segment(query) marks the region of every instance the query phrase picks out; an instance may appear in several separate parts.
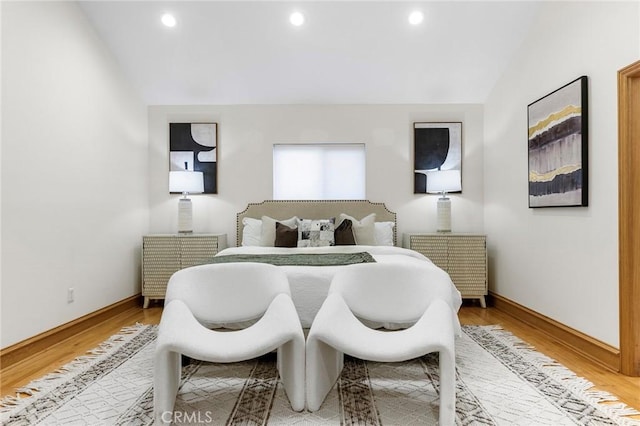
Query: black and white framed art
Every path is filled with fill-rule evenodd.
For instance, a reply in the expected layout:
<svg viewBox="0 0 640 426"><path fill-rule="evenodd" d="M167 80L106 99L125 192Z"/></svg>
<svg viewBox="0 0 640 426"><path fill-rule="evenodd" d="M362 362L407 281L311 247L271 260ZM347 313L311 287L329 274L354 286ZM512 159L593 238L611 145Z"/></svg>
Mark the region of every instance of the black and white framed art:
<svg viewBox="0 0 640 426"><path fill-rule="evenodd" d="M170 171L198 171L203 173L204 183L204 193L217 194L217 153L218 149L217 130L217 123L169 123L169 143Z"/></svg>

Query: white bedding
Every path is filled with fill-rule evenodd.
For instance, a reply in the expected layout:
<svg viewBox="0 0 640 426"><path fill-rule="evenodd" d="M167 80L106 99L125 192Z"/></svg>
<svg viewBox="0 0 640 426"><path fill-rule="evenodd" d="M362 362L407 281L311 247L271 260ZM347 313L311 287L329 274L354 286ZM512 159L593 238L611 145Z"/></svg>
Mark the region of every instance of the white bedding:
<svg viewBox="0 0 640 426"><path fill-rule="evenodd" d="M219 252L217 256L241 254L280 254L303 253L343 253L366 252L370 253L378 263L415 264L425 268L425 279L433 281L446 281L451 289L451 299L446 301L451 305L452 310L457 313L462 303L461 295L452 282L446 272L436 266L427 258L421 254L412 250L393 246L368 246L357 245L353 246L311 247L301 248L259 247L254 246L228 248ZM333 276L338 270L350 266L281 266L286 272L289 279L292 297L300 318L303 328L309 328L315 316L326 297ZM384 324L391 329L396 325Z"/></svg>

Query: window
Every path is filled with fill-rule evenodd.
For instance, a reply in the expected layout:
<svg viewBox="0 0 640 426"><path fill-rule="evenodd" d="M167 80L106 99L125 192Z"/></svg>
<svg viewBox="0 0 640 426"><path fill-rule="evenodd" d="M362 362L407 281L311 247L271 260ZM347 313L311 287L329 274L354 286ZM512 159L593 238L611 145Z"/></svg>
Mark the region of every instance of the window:
<svg viewBox="0 0 640 426"><path fill-rule="evenodd" d="M332 143L330 144L275 144L273 151L273 198L278 200L365 199L365 144L344 144Z"/></svg>

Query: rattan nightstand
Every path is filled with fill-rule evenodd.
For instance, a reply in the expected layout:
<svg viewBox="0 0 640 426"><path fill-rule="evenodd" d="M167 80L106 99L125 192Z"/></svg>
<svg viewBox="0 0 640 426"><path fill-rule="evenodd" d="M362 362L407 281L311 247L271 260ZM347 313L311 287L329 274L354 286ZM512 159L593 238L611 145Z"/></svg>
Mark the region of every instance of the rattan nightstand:
<svg viewBox="0 0 640 426"><path fill-rule="evenodd" d="M151 299L164 299L168 281L172 274L178 270L191 266L202 264L212 257L219 251L226 247L226 234L156 234L143 236L142 253L142 294L144 298L144 308L148 307Z"/></svg>
<svg viewBox="0 0 640 426"><path fill-rule="evenodd" d="M479 298L482 308L486 307L485 297L488 292L488 286L486 236L477 234L436 233L438 234L404 234L403 245L407 248L414 250L423 254L431 260L438 266L448 272L453 282L461 293L463 298Z"/></svg>

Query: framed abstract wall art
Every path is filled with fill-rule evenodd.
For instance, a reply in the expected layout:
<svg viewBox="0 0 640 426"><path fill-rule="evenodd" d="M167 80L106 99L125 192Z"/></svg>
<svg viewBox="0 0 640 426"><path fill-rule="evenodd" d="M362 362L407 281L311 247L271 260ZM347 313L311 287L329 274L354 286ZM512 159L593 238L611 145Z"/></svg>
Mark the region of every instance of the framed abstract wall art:
<svg viewBox="0 0 640 426"><path fill-rule="evenodd" d="M582 76L528 105L528 169L529 207L555 207L588 206L588 80L586 76Z"/></svg>
<svg viewBox="0 0 640 426"><path fill-rule="evenodd" d="M460 180L462 152L462 122L415 122L414 127L414 193L427 193L427 185L428 175L437 171L457 171L456 176ZM462 188L460 181L456 188ZM459 190L451 192L462 192Z"/></svg>
<svg viewBox="0 0 640 426"><path fill-rule="evenodd" d="M169 145L170 171L196 171L203 172L204 184L204 193L213 194L217 194L217 153L218 149L217 132L217 123L170 123L169 128Z"/></svg>

